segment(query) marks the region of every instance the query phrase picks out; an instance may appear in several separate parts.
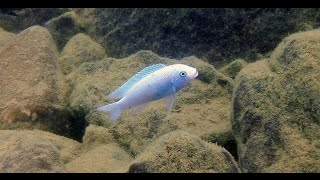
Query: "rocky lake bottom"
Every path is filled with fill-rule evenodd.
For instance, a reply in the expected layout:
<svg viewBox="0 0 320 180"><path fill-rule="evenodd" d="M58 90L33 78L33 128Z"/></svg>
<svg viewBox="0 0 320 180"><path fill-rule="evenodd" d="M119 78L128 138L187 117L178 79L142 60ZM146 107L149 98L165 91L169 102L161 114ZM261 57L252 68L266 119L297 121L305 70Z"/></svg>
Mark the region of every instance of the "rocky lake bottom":
<svg viewBox="0 0 320 180"><path fill-rule="evenodd" d="M149 50L142 49L124 57L116 57L108 54L109 50L87 32L76 32L66 39L61 38L60 31L52 31L63 22L65 17L73 17L77 14L72 11L53 18L45 26L33 25L18 32L10 31L0 27L0 172L115 172L119 173L132 172L150 173L159 172L213 173L280 172L320 172L320 29L315 29L289 34L266 56L253 62L238 58L218 67L203 58L193 55L178 59L166 57ZM164 101L153 101L148 108L136 115L132 115L126 110L116 122L110 123L107 115L96 111L97 107L113 102L105 96L120 86L141 69L156 63L162 63L168 65L179 63L190 65L199 71L199 77L179 92L169 118L165 120L166 112Z"/></svg>

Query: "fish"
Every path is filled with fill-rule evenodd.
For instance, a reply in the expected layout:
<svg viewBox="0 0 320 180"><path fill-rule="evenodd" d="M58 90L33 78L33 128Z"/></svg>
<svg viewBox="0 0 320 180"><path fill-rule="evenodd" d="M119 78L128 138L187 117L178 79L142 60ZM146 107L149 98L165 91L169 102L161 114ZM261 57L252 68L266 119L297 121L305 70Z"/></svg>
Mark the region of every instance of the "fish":
<svg viewBox="0 0 320 180"><path fill-rule="evenodd" d="M102 106L96 109L99 112L103 112L108 114L111 122L118 120L124 110L128 108L134 113L138 112L145 108L150 102L162 99L166 99L167 116L171 111L173 106L176 99L176 95L179 91L193 80L198 76L198 72L196 68L183 64L179 64L167 65L160 63L146 67L137 73L133 76L126 82L106 97L111 99L116 100L116 102Z"/></svg>

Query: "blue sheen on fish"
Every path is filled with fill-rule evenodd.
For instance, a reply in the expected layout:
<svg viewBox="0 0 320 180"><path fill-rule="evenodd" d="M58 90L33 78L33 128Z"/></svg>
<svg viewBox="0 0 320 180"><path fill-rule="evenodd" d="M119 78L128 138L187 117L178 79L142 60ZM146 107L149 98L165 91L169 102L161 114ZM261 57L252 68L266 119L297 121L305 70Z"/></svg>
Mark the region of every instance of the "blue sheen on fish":
<svg viewBox="0 0 320 180"><path fill-rule="evenodd" d="M108 113L110 116L111 121L116 121L120 116L123 111L127 108L131 108L131 111L136 112L141 110L146 107L149 102L154 101L161 99L166 99L167 103L166 107L169 115L175 101L176 93L184 87L190 82L198 76L198 72L195 68L182 64L176 64L167 66L163 64L155 64L145 68L136 74L120 87L106 97L113 99L118 101L98 108L97 111Z"/></svg>

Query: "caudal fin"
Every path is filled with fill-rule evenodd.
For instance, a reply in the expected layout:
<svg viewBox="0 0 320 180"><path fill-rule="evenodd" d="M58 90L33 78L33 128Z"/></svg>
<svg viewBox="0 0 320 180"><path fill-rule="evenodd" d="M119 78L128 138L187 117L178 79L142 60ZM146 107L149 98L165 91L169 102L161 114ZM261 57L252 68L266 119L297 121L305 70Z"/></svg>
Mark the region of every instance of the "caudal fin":
<svg viewBox="0 0 320 180"><path fill-rule="evenodd" d="M123 110L120 105L116 102L111 104L110 104L97 108L97 111L108 113L110 117L111 121L112 122L116 121L120 116Z"/></svg>

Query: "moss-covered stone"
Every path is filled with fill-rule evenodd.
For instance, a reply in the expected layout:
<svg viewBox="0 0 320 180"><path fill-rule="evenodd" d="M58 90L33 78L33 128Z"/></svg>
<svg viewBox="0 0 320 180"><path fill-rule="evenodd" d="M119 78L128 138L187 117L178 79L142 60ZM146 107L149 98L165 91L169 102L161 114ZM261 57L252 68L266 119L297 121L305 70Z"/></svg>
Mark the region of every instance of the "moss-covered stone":
<svg viewBox="0 0 320 180"><path fill-rule="evenodd" d="M17 33L32 26L37 25L43 26L48 21L53 18L58 16L68 11L70 11L70 8L1 8L0 15L0 25L4 30L12 32Z"/></svg>
<svg viewBox="0 0 320 180"><path fill-rule="evenodd" d="M104 145L98 146L89 151L85 153L80 154L79 157L70 162L71 163L66 164L66 168L67 172L78 173L102 173L111 172L116 173L125 172L129 165L132 159L125 151L118 146L114 144Z"/></svg>
<svg viewBox="0 0 320 180"><path fill-rule="evenodd" d="M14 33L8 32L4 30L1 28L0 29L0 48L10 41L15 35Z"/></svg>
<svg viewBox="0 0 320 180"><path fill-rule="evenodd" d="M230 152L235 159L238 159L237 144L235 140L234 135L231 131L225 131L224 133L220 131L213 131L215 132L207 133L201 136L201 139L211 143L215 143L220 146L224 148Z"/></svg>
<svg viewBox="0 0 320 180"><path fill-rule="evenodd" d="M5 46L0 49L0 67L1 71L0 76L0 98L0 114L1 128L7 129L3 124L11 124L10 127L25 127L36 127L63 135L69 135L68 120L68 115L65 104L64 88L62 78L58 68L57 51L54 42L50 34L45 28L38 26L33 26L17 34L15 38L8 42Z"/></svg>
<svg viewBox="0 0 320 180"><path fill-rule="evenodd" d="M254 61L262 56L267 56L285 36L294 32L309 30L319 27L319 8L220 8L147 8L143 9L139 8L133 8L129 9L121 8L107 9L97 8L92 10L89 16L92 23L91 27L90 34L97 37L104 47L109 47L111 57L122 58L135 53L143 49L152 51L161 56L178 59L188 56L195 55L202 59L206 59L212 64L219 68L237 58L244 58L250 62ZM81 16L82 12L76 11ZM84 13L87 18L89 13Z"/></svg>
<svg viewBox="0 0 320 180"><path fill-rule="evenodd" d="M135 53L143 49L152 51L162 56L178 59L188 56L195 55L202 59L206 59L212 64L219 68L237 58L244 58L251 62L259 59L261 55L267 57L269 52L273 50L283 37L294 32L310 30L319 27L319 8L238 8L234 9L226 8L142 8L106 8L0 8L0 26L7 31L17 33L33 25L47 26L57 43L58 49L61 50L66 42L74 35L80 32L84 32L99 40L100 43L109 50L108 54L116 58L122 58Z"/></svg>
<svg viewBox="0 0 320 180"><path fill-rule="evenodd" d="M238 73L239 73L241 69L247 65L247 62L245 60L241 59L237 59L233 61L220 69L218 70L227 76L233 79L235 78Z"/></svg>
<svg viewBox="0 0 320 180"><path fill-rule="evenodd" d="M77 34L85 31L85 21L80 18L82 17L78 17L76 13L74 11L70 11L58 16L51 19L45 23L45 27L49 30L53 37L56 43L58 50L62 50L63 48L70 38Z"/></svg>
<svg viewBox="0 0 320 180"><path fill-rule="evenodd" d="M269 59L262 60L252 64L247 65L239 74L236 78L236 86L234 90L233 100L232 125L238 145L239 161L241 168L246 172L320 172L320 160L318 157L320 152L316 145L320 136L319 131L320 125L318 120L320 116L320 103L319 99L320 95L320 63L319 58L320 48L320 30L315 30L291 35L284 39L275 50Z"/></svg>
<svg viewBox="0 0 320 180"><path fill-rule="evenodd" d="M104 127L92 124L86 127L85 132L82 143L75 152L76 157L66 163L65 162L66 171L73 173L82 173L86 172L88 173L119 172L126 172L130 164L133 159L129 154L114 141L113 136L109 129Z"/></svg>
<svg viewBox="0 0 320 180"><path fill-rule="evenodd" d="M46 132L36 130L32 131L24 130L25 131L13 130L0 130L0 172L20 173L51 172L66 172L64 164L75 158L78 149L80 144L78 142L59 136Z"/></svg>
<svg viewBox="0 0 320 180"><path fill-rule="evenodd" d="M198 137L182 131L174 131L162 136L158 139L151 143L146 148L132 163L128 171L130 172L172 173L172 172L189 173L195 172L202 173L210 173L214 172L219 173L234 172L240 172L237 164L231 154L223 148L220 147L214 144L210 144L203 141Z"/></svg>
<svg viewBox="0 0 320 180"><path fill-rule="evenodd" d="M92 124L88 126L87 126L85 130L85 133L83 137L82 148L85 151L87 151L92 149L97 146L102 145L110 144L114 143L114 141L112 135L107 128L101 127L103 126L97 126Z"/></svg>
<svg viewBox="0 0 320 180"><path fill-rule="evenodd" d="M94 41L88 36L82 33L79 33L71 38L65 46L60 56L59 61L61 69L62 70L64 74L68 74L73 70L81 65L82 63L87 62L97 61L102 59L106 56L105 51L105 49L99 44Z"/></svg>

